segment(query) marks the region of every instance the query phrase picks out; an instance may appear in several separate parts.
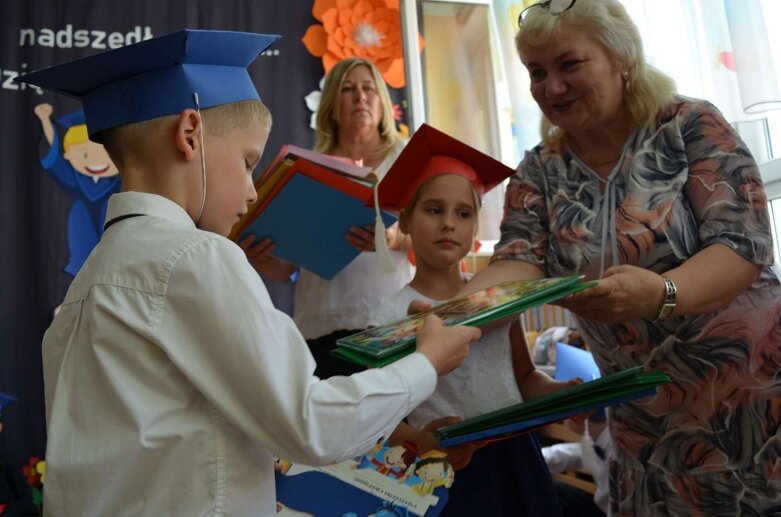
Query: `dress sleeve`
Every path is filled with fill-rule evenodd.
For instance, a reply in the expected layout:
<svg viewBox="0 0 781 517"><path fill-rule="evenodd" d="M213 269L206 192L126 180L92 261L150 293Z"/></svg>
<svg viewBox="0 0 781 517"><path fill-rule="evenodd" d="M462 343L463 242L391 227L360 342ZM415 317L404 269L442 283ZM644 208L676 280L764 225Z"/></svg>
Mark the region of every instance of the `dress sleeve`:
<svg viewBox="0 0 781 517"><path fill-rule="evenodd" d="M156 339L175 366L230 423L266 448L291 461L312 465L332 463L363 453L389 434L410 411L434 392L437 372L422 354L414 353L384 368L368 370L349 377L335 377L322 381L313 375L315 363L301 334L288 316L274 308L260 280L238 247L225 239L208 239L194 245L180 256L172 266L164 303L159 309Z"/></svg>
<svg viewBox="0 0 781 517"><path fill-rule="evenodd" d="M717 109L709 102L690 103L681 127L690 172L684 190L692 210L699 223L699 236L703 247L718 243L725 245L752 263L766 265L773 262L773 251L766 197L757 165L745 144Z"/></svg>
<svg viewBox="0 0 781 517"><path fill-rule="evenodd" d="M544 267L549 241L549 218L545 196L543 167L536 150L527 153L523 161L510 181L506 191L503 218L501 224L501 237L495 248L491 261L512 259L523 261Z"/></svg>

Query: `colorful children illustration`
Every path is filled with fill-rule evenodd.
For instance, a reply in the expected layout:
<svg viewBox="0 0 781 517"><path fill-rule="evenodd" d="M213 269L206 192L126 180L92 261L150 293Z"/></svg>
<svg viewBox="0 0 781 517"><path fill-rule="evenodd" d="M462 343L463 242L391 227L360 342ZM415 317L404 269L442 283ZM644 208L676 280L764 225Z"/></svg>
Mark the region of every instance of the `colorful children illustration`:
<svg viewBox="0 0 781 517"><path fill-rule="evenodd" d="M278 469L275 479L278 505L278 515L301 515L287 512L297 511L317 515L332 515L344 517L408 517L415 515L437 516L447 503L448 489L453 483L453 470L447 462L446 453L434 449L417 458L412 448L404 445L392 446L381 441L366 454L341 463L324 467L309 467L291 464L283 473ZM416 460L425 478L415 472Z"/></svg>
<svg viewBox="0 0 781 517"><path fill-rule="evenodd" d="M415 464L410 474L415 474L422 481L412 486L413 490L420 495L429 495L437 488L441 486L448 488L452 485L454 478L454 472L452 466L448 464L445 457L439 456L433 456L422 459Z"/></svg>
<svg viewBox="0 0 781 517"><path fill-rule="evenodd" d="M68 216L68 237L69 260L63 271L74 277L99 239L102 234L108 197L120 191L120 182L117 168L102 145L89 140L83 112L79 111L60 117L56 122L66 130L60 142L60 137L51 120L53 109L51 104L43 103L36 106L34 111L41 123L44 135L50 147L46 154L41 160L41 166L58 184L75 199Z"/></svg>
<svg viewBox="0 0 781 517"><path fill-rule="evenodd" d="M368 455L361 457L357 469L370 468L384 475L398 479L405 478L408 467L413 464L416 458L415 453L402 445L397 446L385 447L373 455Z"/></svg>

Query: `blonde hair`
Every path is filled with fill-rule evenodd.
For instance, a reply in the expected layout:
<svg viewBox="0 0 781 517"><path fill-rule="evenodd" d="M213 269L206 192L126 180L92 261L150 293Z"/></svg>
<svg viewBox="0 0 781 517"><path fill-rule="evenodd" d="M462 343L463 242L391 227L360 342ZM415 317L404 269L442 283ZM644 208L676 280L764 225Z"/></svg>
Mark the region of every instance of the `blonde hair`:
<svg viewBox="0 0 781 517"><path fill-rule="evenodd" d="M676 91L674 80L646 62L641 38L638 29L619 0L577 0L572 7L559 15L552 14L545 8L533 8L529 10L515 39L517 51L521 57L524 51L537 43L553 38L571 28L580 29L604 48L617 64L627 70L625 104L636 126L640 127L651 123L661 111L675 101ZM565 132L553 124L544 115L541 130L544 145L556 148L565 136Z"/></svg>
<svg viewBox="0 0 781 517"><path fill-rule="evenodd" d="M65 133L63 140L63 148L65 153L67 153L72 145L77 145L85 143L89 140L88 130L86 124L78 124L70 127Z"/></svg>
<svg viewBox="0 0 781 517"><path fill-rule="evenodd" d="M399 223L403 226L409 225L409 219L416 206L420 200L423 192L434 180L447 173L441 173L433 176L424 181L417 189L414 193L406 207L401 210L399 216ZM482 206L482 201L481 197L470 180L464 178L465 181L469 182L473 197L476 220L475 225L475 235L477 234L478 228L478 221L477 214L480 210Z"/></svg>
<svg viewBox="0 0 781 517"><path fill-rule="evenodd" d="M171 117L165 116L149 120L125 125L103 131L93 136L93 140L103 144L112 160L121 171L124 158L142 156L150 138L155 138L163 127L170 123ZM270 128L272 123L272 117L269 109L260 100L245 100L211 107L201 110L205 131L212 135L224 137L233 131L246 128L256 124Z"/></svg>
<svg viewBox="0 0 781 517"><path fill-rule="evenodd" d="M314 150L321 153L332 154L338 147L340 96L343 83L348 73L358 66L364 66L368 68L374 80L381 104L382 116L378 128L382 144L379 154L383 156L387 155L402 138L395 126L392 103L386 84L379 71L374 64L364 58L352 57L340 61L331 70L325 78L321 99L316 116L316 139Z"/></svg>

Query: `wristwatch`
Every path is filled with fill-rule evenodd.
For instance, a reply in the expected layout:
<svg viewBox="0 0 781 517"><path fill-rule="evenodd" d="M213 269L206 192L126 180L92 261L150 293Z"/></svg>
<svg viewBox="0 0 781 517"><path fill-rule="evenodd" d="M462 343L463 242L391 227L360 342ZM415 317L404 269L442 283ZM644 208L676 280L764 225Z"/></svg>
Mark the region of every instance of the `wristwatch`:
<svg viewBox="0 0 781 517"><path fill-rule="evenodd" d="M676 286L672 279L667 277L663 277L665 281L665 296L663 301L659 308L655 320L664 320L670 317L676 306L676 293L677 291Z"/></svg>

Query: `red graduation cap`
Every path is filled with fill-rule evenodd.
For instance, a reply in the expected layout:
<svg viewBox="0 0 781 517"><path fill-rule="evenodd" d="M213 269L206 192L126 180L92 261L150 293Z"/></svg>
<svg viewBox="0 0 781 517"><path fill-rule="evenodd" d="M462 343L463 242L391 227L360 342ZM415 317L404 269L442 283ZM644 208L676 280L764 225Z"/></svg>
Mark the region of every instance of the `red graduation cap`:
<svg viewBox="0 0 781 517"><path fill-rule="evenodd" d="M511 168L454 138L424 123L415 133L378 185L379 207L386 210L397 211L406 208L415 193L424 182L438 174L456 174L469 180L481 197L488 191L500 183L514 172Z"/></svg>

